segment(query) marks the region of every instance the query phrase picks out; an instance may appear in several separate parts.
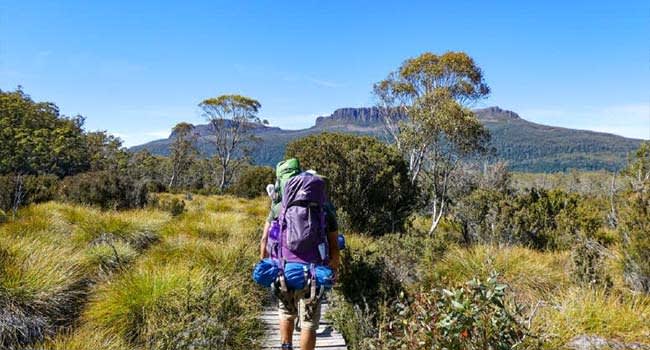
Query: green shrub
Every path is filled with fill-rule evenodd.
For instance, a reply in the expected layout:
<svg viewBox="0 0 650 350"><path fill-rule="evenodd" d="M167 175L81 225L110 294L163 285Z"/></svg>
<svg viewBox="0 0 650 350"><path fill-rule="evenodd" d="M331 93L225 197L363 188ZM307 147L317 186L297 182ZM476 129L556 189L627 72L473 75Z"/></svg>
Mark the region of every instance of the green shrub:
<svg viewBox="0 0 650 350"><path fill-rule="evenodd" d="M237 196L247 198L254 198L266 194L266 185L275 183L275 173L273 168L261 166L251 166L246 168L229 189L229 192Z"/></svg>
<svg viewBox="0 0 650 350"><path fill-rule="evenodd" d="M169 212L173 216L177 216L185 212L186 202L176 197L162 197L160 198L156 198L153 203L153 206L164 211Z"/></svg>
<svg viewBox="0 0 650 350"><path fill-rule="evenodd" d="M104 209L122 209L142 207L147 203L147 188L145 183L141 182L136 182L132 179L123 175L108 171L101 171L99 172L89 172L65 178L62 183L61 188L62 195L65 200L76 203L94 205L98 206Z"/></svg>
<svg viewBox="0 0 650 350"><path fill-rule="evenodd" d="M600 231L604 225L604 214L592 200L573 193L568 193L558 190L548 190L533 188L514 195L510 195L491 190L478 189L459 201L453 212L455 218L460 224L460 229L466 243L511 244L519 244L540 250L569 249L580 236L595 237L601 235Z"/></svg>
<svg viewBox="0 0 650 350"><path fill-rule="evenodd" d="M410 215L415 199L415 192L409 180L407 165L396 149L373 138L341 134L325 133L311 136L291 142L286 149L286 158L294 157L299 159L304 169L313 169L329 179L329 194L332 201L339 210L341 221L352 230L377 235L401 230L406 219Z"/></svg>
<svg viewBox="0 0 650 350"><path fill-rule="evenodd" d="M645 142L634 155L626 172L631 179L631 185L624 195L620 212L619 231L622 237L625 257L625 279L631 285L633 289L650 293L650 142Z"/></svg>
<svg viewBox="0 0 650 350"><path fill-rule="evenodd" d="M0 209L7 211L12 209L16 200L17 189L20 190L19 206L24 206L33 203L38 203L55 199L56 198L59 184L59 178L53 175L25 175L17 176L13 174L0 176Z"/></svg>
<svg viewBox="0 0 650 350"><path fill-rule="evenodd" d="M573 262L572 277L577 283L591 287L602 287L606 289L612 287L613 283L612 279L608 272L605 262L609 254L606 248L596 241L589 239L585 239L576 244L573 248L571 257Z"/></svg>
<svg viewBox="0 0 650 350"><path fill-rule="evenodd" d="M484 281L474 278L459 288L449 289L435 289L429 292L418 292L409 297L402 295L394 305L390 315L383 323L381 331L382 337L377 340L376 348L387 349L447 349L451 350L472 349L507 349L532 347L533 344L525 344L529 331L524 323L520 307L508 299L506 293L507 285L497 282L497 274L493 273Z"/></svg>

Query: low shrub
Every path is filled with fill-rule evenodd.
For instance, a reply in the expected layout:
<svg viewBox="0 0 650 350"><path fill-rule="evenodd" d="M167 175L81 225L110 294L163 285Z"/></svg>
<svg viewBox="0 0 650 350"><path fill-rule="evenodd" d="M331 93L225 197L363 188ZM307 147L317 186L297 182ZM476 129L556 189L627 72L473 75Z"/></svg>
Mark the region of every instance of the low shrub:
<svg viewBox="0 0 650 350"><path fill-rule="evenodd" d="M264 166L249 166L239 175L228 191L237 196L250 199L267 194L265 189L268 184L275 184L275 172L273 168Z"/></svg>
<svg viewBox="0 0 650 350"><path fill-rule="evenodd" d="M86 204L98 206L104 209L124 209L142 207L147 203L147 187L145 183L136 181L126 176L107 171L101 171L99 172L88 172L65 178L62 183L61 190L63 198L67 201L75 203Z"/></svg>
<svg viewBox="0 0 650 350"><path fill-rule="evenodd" d="M157 208L164 211L169 212L173 216L177 216L185 212L185 208L186 202L176 197L170 197L172 198L164 197L161 198L156 198L153 202L153 207Z"/></svg>
<svg viewBox="0 0 650 350"><path fill-rule="evenodd" d="M589 239L585 239L574 245L571 256L573 265L571 277L578 283L590 287L601 287L608 289L613 286L613 282L606 265L606 260L611 254L607 249L596 241Z"/></svg>
<svg viewBox="0 0 650 350"><path fill-rule="evenodd" d="M387 319L383 320L380 331L381 337L376 340L375 348L388 349L448 349L452 350L469 349L520 349L531 348L536 345L534 341L526 342L527 338L532 339L523 317L521 308L506 295L507 285L498 282L496 274L492 273L486 280L480 280L475 278L458 288L447 289L443 288L433 290L429 292L417 292L410 296L401 295L393 306Z"/></svg>
<svg viewBox="0 0 650 350"><path fill-rule="evenodd" d="M8 211L14 208L15 203L20 207L33 203L39 203L55 199L58 191L59 181L58 177L51 175L25 175L17 176L12 174L0 176L0 210ZM19 198L15 198L18 194Z"/></svg>
<svg viewBox="0 0 650 350"><path fill-rule="evenodd" d="M476 276L482 279L488 278L492 271L498 272L502 278L516 293L521 302L533 302L540 299L545 299L555 294L559 290L568 286L571 282L567 272L570 268L569 254L565 252L543 252L521 247L500 247L485 245L478 245L468 248L452 248L439 260L430 265L425 265L420 268L425 272L422 285L426 289L444 287L450 285L457 285Z"/></svg>
<svg viewBox="0 0 650 350"><path fill-rule="evenodd" d="M625 281L635 290L650 293L650 171L650 142L643 142L637 151L633 152L630 157L628 166L624 173L630 181L628 187L622 195L622 200L619 206L620 217L618 229L621 238L625 260Z"/></svg>

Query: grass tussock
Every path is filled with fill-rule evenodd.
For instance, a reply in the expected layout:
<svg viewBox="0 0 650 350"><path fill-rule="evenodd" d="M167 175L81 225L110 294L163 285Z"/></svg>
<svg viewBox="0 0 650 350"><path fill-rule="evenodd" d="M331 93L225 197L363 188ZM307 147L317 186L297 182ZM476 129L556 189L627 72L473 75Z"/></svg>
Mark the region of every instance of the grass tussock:
<svg viewBox="0 0 650 350"><path fill-rule="evenodd" d="M521 247L498 247L486 245L481 245L469 248L455 247L446 252L442 259L435 263L424 278L424 285L429 287L438 286L456 286L475 277L486 279L492 271L498 272L503 280L513 289L522 300L531 302L540 299L546 299L570 285L570 277L567 272L570 265L568 252L541 252Z"/></svg>
<svg viewBox="0 0 650 350"><path fill-rule="evenodd" d="M120 213L102 213L104 221L93 226L91 219L76 227L87 234L84 239L88 246L80 260L87 264L111 269L115 264L123 266L121 273L103 281L94 287L79 319L79 326L41 343L48 349L85 349L96 348L120 350L125 349L255 349L258 345L262 328L257 319L263 291L255 286L250 278L250 269L257 258L257 244L269 203L262 200L247 201L227 196L195 196L190 200L179 195L162 194L166 197L183 199L186 203L185 212L173 217L160 211L146 210L130 214L130 219L142 214L143 223L114 215ZM145 251L137 249L130 239L132 232L159 231L159 239ZM99 240L103 232L113 232L118 238L111 240ZM79 217L74 207L70 209L63 218ZM149 219L147 211L153 214Z"/></svg>
<svg viewBox="0 0 650 350"><path fill-rule="evenodd" d="M602 289L571 288L554 296L547 306L540 309L540 315L535 319L534 326L539 333L549 334L547 348L553 349L565 344L577 335L593 334L610 339L626 342L647 342L650 337L650 296L644 295L609 293Z"/></svg>
<svg viewBox="0 0 650 350"><path fill-rule="evenodd" d="M149 245L158 239L156 231L167 221L167 215L143 210L120 212L104 212L88 207L49 202L30 206L21 210L17 218L0 226L0 329L0 347L26 345L49 339L57 332L73 325L82 311L94 284L113 272L134 262L137 256Z"/></svg>

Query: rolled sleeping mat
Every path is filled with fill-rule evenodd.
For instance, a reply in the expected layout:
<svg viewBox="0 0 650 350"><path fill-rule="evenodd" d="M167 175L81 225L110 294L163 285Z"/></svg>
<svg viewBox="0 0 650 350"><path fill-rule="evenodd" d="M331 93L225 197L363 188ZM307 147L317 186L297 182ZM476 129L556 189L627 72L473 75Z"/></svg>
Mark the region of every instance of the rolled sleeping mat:
<svg viewBox="0 0 650 350"><path fill-rule="evenodd" d="M255 266L253 271L252 276L255 282L265 287L270 288L271 284L277 279L279 273L279 269L276 263L270 258L266 258L258 262Z"/></svg>
<svg viewBox="0 0 650 350"><path fill-rule="evenodd" d="M304 289L307 282L305 279L305 270L307 273L309 279L309 265L301 263L286 263L284 271L287 287L290 289L297 290ZM333 287L334 283L334 275L333 271L330 267L323 265L316 265L314 269L316 283L317 287L323 286L328 289Z"/></svg>

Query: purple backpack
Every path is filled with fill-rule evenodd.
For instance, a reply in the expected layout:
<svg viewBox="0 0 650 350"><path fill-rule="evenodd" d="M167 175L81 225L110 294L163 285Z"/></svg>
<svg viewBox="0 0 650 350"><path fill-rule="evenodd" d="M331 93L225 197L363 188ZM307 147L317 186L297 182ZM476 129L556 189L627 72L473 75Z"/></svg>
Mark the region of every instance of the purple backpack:
<svg viewBox="0 0 650 350"><path fill-rule="evenodd" d="M282 265L286 262L295 262L309 264L328 264L328 248L324 205L327 200L324 180L319 176L304 172L291 178L285 185L279 217L272 222L269 234L269 249L271 257L276 260Z"/></svg>

